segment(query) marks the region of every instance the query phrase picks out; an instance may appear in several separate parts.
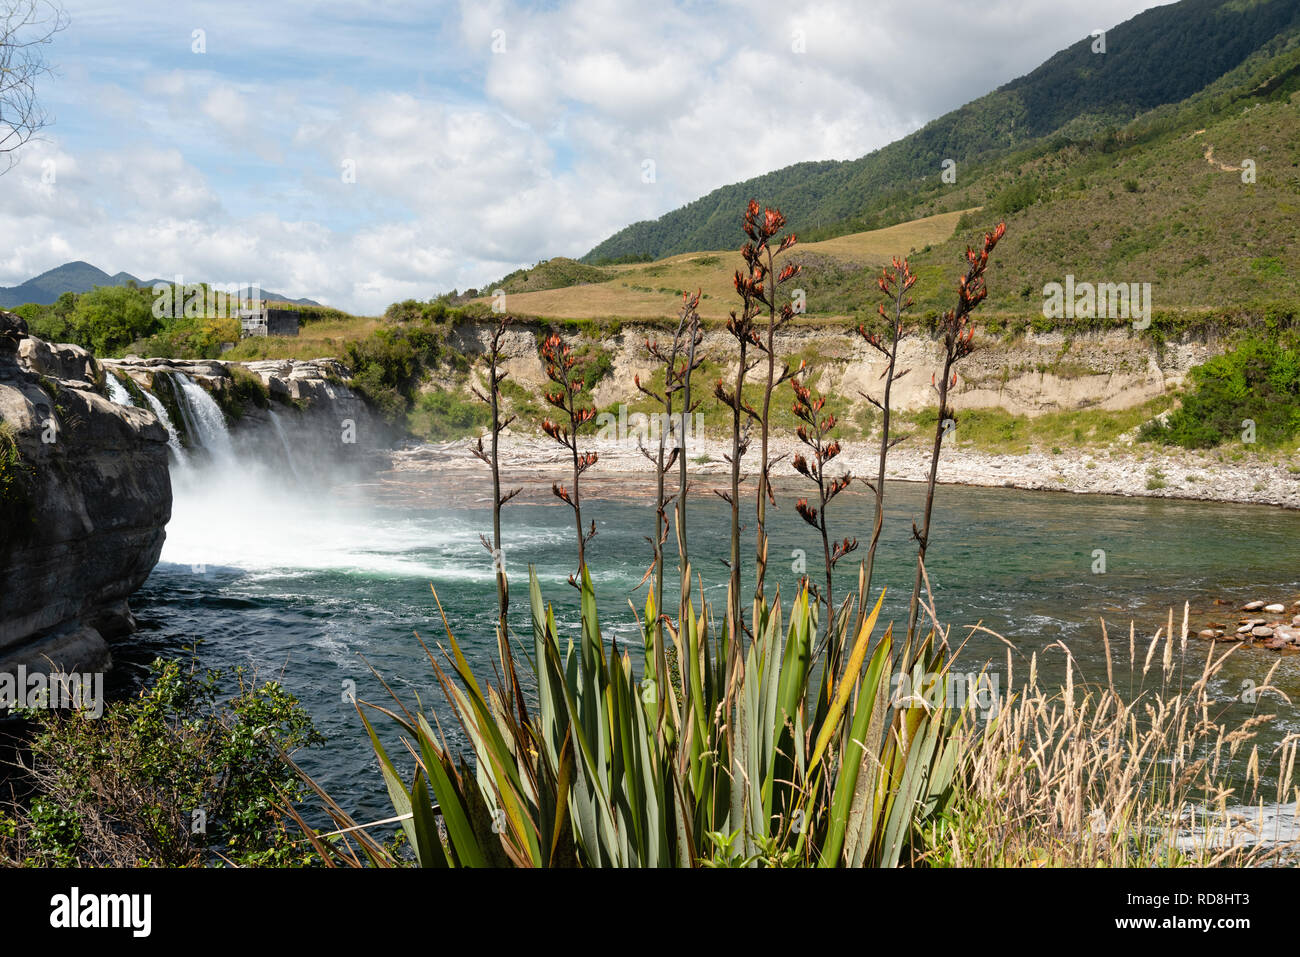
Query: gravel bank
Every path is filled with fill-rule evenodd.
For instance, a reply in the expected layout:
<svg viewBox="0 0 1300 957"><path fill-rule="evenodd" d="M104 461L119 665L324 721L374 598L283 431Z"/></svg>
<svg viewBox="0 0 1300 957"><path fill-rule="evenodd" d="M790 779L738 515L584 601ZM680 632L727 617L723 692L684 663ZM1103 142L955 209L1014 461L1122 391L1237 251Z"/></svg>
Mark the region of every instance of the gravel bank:
<svg viewBox="0 0 1300 957"><path fill-rule="evenodd" d="M1300 509L1300 475L1272 462L1248 459L1235 463L1217 461L1213 454L1145 448L1065 449L1059 454L1004 455L951 446L944 449L938 475L942 484L1053 490L1076 493L1156 497L1261 504ZM567 452L546 438L512 434L502 438L503 470L519 475L562 477L568 467ZM472 442L467 439L442 444L416 446L391 453L395 473L465 470L485 474L485 465L471 454ZM633 443L592 439L581 446L598 452L600 460L583 479L652 473L652 465ZM730 468L725 459L731 444L699 438L689 443L690 473L697 481L728 477ZM890 453L888 479L924 482L929 466L929 451L901 446ZM835 464L857 476L872 477L876 471L876 454L866 441L849 443ZM774 478L796 477L789 458L803 447L786 437L773 441ZM752 477L757 458L757 441L743 461Z"/></svg>

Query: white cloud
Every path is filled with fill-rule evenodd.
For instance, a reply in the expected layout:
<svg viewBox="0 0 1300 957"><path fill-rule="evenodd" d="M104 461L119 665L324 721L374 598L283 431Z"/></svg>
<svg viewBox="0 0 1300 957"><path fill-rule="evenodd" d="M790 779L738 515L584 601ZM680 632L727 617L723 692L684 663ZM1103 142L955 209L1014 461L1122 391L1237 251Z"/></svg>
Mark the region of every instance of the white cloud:
<svg viewBox="0 0 1300 957"><path fill-rule="evenodd" d="M717 187L801 160L855 158L1026 71L1061 47L1139 12L1143 0L1101 0L1067 9L1054 0L912 0L908 5L822 0L628 5L610 0L569 0L538 10L502 0L438 8L439 20L417 4L183 3L143 0L127 16L115 15L104 0L72 2L74 43L51 50L64 64L58 125L0 183L0 230L12 241L0 257L0 283L13 284L73 257L147 278L177 273L224 282L260 280L265 288L375 313L394 300L485 283L520 265L553 255L579 255L624 224L662 214ZM190 30L208 30L208 54L190 54ZM45 160L55 162L57 185L40 182ZM641 181L645 159L655 162L655 183ZM356 183L343 182L343 161L354 162ZM795 31L801 31L806 53L791 50ZM491 50L497 29L506 49Z"/></svg>

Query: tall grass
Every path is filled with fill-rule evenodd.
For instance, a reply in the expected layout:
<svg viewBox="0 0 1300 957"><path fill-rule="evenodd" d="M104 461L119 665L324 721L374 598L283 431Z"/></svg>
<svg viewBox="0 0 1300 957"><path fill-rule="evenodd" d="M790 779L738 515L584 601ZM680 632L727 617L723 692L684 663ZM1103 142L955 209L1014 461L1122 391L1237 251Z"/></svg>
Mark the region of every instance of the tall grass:
<svg viewBox="0 0 1300 957"><path fill-rule="evenodd" d="M968 733L963 765L955 780L953 799L942 818L929 823L921 860L937 866L1253 866L1280 859L1295 861L1294 825L1273 825L1263 810L1296 801L1300 793L1293 780L1300 734L1288 733L1275 746L1264 746L1256 739L1274 715L1257 713L1233 722L1210 689L1239 645L1221 653L1219 644L1189 648L1186 609L1181 630L1175 637L1173 614L1144 648L1131 628L1126 647L1115 648L1101 623L1107 669L1104 680L1085 680L1068 646L1059 642L1045 650L1066 656L1065 687L1043 688L1036 654L1030 657L1024 687L1003 702L981 733ZM1280 658L1254 693L1290 699L1272 683ZM1008 683L1013 675L1010 651L1007 660Z"/></svg>

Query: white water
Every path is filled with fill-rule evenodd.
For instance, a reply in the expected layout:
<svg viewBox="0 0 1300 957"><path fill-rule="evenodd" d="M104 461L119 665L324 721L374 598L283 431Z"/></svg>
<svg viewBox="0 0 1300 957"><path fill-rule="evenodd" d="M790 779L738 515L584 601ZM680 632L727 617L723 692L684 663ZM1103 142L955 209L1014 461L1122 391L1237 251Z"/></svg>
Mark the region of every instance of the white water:
<svg viewBox="0 0 1300 957"><path fill-rule="evenodd" d="M296 481L301 485L303 481L303 477L296 463L289 440L280 418L274 409L270 409L269 416L273 427L282 446L287 463Z"/></svg>
<svg viewBox="0 0 1300 957"><path fill-rule="evenodd" d="M106 379L106 384L110 399L116 404L124 406L129 406L133 405L130 394L117 378L115 374L110 371L105 373Z"/></svg>
<svg viewBox="0 0 1300 957"><path fill-rule="evenodd" d="M180 405L184 413L192 441L202 446L219 466L233 468L236 464L236 458L224 415L210 394L186 375L178 372L176 378L180 385Z"/></svg>
<svg viewBox="0 0 1300 957"><path fill-rule="evenodd" d="M188 453L180 441L179 436L165 407L155 395L147 389L143 389L144 395L152 410L168 433L168 444L178 468L182 474L187 473L190 468L190 461Z"/></svg>
<svg viewBox="0 0 1300 957"><path fill-rule="evenodd" d="M263 460L244 453L238 458L223 412L208 392L184 373L173 377L178 407L186 423L191 453L201 448L206 454L188 456L181 447L178 459L183 468L173 471L173 510L160 560L195 568L230 567L281 577L305 570L334 570L393 577L436 578L447 569L426 550L450 545L457 554L478 541L470 529L454 530L377 517L370 509L340 504L327 487L314 485L303 479L287 430L273 409L269 415L284 456L270 454ZM147 397L174 440L175 433L159 400L146 390ZM288 481L285 463L296 481Z"/></svg>
<svg viewBox="0 0 1300 957"><path fill-rule="evenodd" d="M381 517L362 507L346 507L330 501L324 491L311 492L276 486L284 477L259 466L238 476L203 466L192 482L177 484L161 561L191 566L236 568L255 573L271 573L274 578L291 577L297 572L329 570L397 578L439 579L449 563L441 558L442 551L472 555L477 540L472 529L454 530L409 520ZM250 495L252 483L258 490Z"/></svg>

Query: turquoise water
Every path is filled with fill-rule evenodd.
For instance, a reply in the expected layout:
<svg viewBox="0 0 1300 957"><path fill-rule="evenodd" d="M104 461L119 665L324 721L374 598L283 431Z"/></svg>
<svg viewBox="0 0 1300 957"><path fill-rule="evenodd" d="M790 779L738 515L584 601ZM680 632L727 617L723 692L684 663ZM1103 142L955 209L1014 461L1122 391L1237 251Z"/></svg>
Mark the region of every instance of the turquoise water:
<svg viewBox="0 0 1300 957"><path fill-rule="evenodd" d="M367 663L402 696L440 703L416 631L431 644L444 633L429 585L433 584L470 662L488 668L495 655L495 588L490 558L477 537L491 526L485 506L406 504L353 488L346 495L252 505L179 497L163 560L132 603L143 630L114 649L120 686L156 655L176 656L198 638L202 664L227 669L240 665L283 681L304 703L330 742L302 762L358 818L390 814L376 762L345 691L350 680L360 698L383 702L386 696ZM1136 622L1140 653L1173 606L1178 623L1186 600L1200 617L1234 622L1239 602L1256 597L1292 600L1300 593L1300 514L1261 507L941 486L936 504L929 569L941 618L958 644L978 622L1015 642L1017 670L1037 651L1041 673L1049 680L1063 674L1063 654L1043 649L1059 640L1068 643L1088 678L1105 678L1099 619L1106 619L1115 646L1126 649L1129 620ZM641 639L627 600L642 608L645 590L635 588L650 560L651 511L644 493L633 490L616 498L588 499L586 510L599 532L588 548L607 638L628 643L635 662ZM535 564L562 628L576 635L576 592L566 581L575 564L570 510L537 496L504 510L505 563L513 581L511 621L518 634L531 635L526 602L528 564ZM885 620L903 621L915 566L909 528L922 505L922 487L898 482L888 489L888 514L875 585L888 587ZM724 601L727 505L702 487L690 500L692 560L716 609ZM787 602L795 589L794 552L802 548L815 581L820 575L820 538L794 514L792 486L771 515L771 575ZM1260 683L1278 657L1269 651L1241 649L1215 692L1234 696L1245 679ZM832 532L867 539L872 501L847 492L831 506ZM1006 671L1005 645L979 633L961 651L962 670ZM1275 682L1300 701L1299 657L1285 658ZM1291 708L1279 705L1272 739L1300 727ZM1198 672L1207 644L1193 637L1188 650ZM448 479L448 492L463 500L465 478ZM856 581L856 562L845 561L844 588ZM1105 573L1093 573L1097 549L1105 550Z"/></svg>

